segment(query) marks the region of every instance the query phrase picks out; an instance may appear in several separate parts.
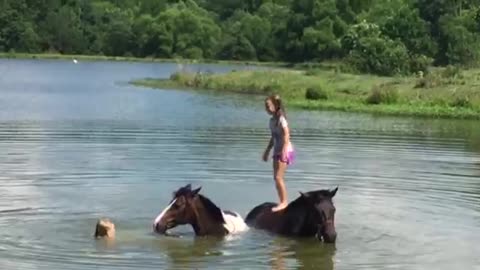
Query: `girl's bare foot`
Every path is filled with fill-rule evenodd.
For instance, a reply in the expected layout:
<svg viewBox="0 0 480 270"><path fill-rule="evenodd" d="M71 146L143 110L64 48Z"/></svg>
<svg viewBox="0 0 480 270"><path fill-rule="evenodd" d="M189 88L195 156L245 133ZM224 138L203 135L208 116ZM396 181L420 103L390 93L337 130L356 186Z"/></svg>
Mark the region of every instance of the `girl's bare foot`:
<svg viewBox="0 0 480 270"><path fill-rule="evenodd" d="M284 209L289 205L285 202L286 203L281 203L276 206L272 208L272 212L275 212L280 211Z"/></svg>

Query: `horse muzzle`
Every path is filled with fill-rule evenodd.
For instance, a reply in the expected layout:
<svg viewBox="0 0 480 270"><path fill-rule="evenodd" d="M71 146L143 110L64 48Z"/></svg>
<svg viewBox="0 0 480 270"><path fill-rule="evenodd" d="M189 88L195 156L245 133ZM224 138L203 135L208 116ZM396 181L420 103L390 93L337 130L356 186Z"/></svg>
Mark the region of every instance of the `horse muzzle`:
<svg viewBox="0 0 480 270"><path fill-rule="evenodd" d="M324 225L319 225L319 229L316 235L317 239L326 243L334 243L336 242L337 234L333 224L328 223Z"/></svg>
<svg viewBox="0 0 480 270"><path fill-rule="evenodd" d="M159 223L153 225L153 230L157 233L161 234L165 234L167 230L167 226L164 226Z"/></svg>
<svg viewBox="0 0 480 270"><path fill-rule="evenodd" d="M317 237L321 242L323 239L323 242L328 243L335 243L336 241L337 235L336 233L332 233L330 234L326 234L319 236L318 234Z"/></svg>
<svg viewBox="0 0 480 270"><path fill-rule="evenodd" d="M164 235L169 235L168 230L175 227L176 226L174 222L169 222L167 223L157 223L153 224L153 228L154 232Z"/></svg>

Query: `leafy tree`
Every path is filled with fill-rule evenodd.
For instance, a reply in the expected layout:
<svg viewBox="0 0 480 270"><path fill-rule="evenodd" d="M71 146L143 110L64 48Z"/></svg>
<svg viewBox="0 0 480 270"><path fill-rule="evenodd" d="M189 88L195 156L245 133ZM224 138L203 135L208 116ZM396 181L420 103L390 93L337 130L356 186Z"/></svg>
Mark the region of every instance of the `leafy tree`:
<svg viewBox="0 0 480 270"><path fill-rule="evenodd" d="M246 37L242 35L237 36L232 36L228 38L220 52L218 56L222 59L243 60L256 60L256 52L254 47Z"/></svg>
<svg viewBox="0 0 480 270"><path fill-rule="evenodd" d="M221 31L220 28L209 15L207 11L198 6L194 1L186 1L171 6L159 15L158 21L164 24L166 32L163 37L172 36L171 52L173 56L182 57L190 57L194 54L198 58L212 58L215 54Z"/></svg>
<svg viewBox="0 0 480 270"><path fill-rule="evenodd" d="M293 61L310 61L316 59L322 60L335 57L340 54L339 38L345 33L347 26L338 15L335 0L300 0L291 2L291 9L293 13L288 20L284 36L284 52L288 60Z"/></svg>
<svg viewBox="0 0 480 270"><path fill-rule="evenodd" d="M453 16L449 15L443 16L439 19L439 25L440 31L439 38L442 50L441 49L437 59L442 63L447 64L458 64L471 66L472 65L477 65L480 58L480 33L477 29L478 26L475 18L476 14L473 12L468 12L460 16Z"/></svg>
<svg viewBox="0 0 480 270"><path fill-rule="evenodd" d="M85 51L87 47L86 39L85 39L79 14L75 10L70 8L67 6L63 6L54 12L53 10L48 13L42 25L43 31L42 35L44 44L48 45L48 49L57 51L63 53L81 53Z"/></svg>
<svg viewBox="0 0 480 270"><path fill-rule="evenodd" d="M480 58L480 0L268 0L157 0L153 1L133 0L0 0L0 51L35 52L56 51L62 53L125 55L163 57L209 58L270 61L287 61L294 62L336 59L347 61L361 71L382 74L406 73L424 69L432 62L437 65L478 65Z"/></svg>
<svg viewBox="0 0 480 270"><path fill-rule="evenodd" d="M40 40L33 23L32 22L32 14L29 14L28 6L25 1L20 0L15 2L7 1L0 2L0 25L3 27L0 27L0 50L9 51L11 50L25 52L35 52L39 51Z"/></svg>
<svg viewBox="0 0 480 270"><path fill-rule="evenodd" d="M429 35L430 31L430 25L420 17L418 9L405 6L402 7L386 20L382 28L383 33L392 39L399 39L406 46L410 53L415 54L423 54L431 57L435 55L437 51L436 44Z"/></svg>
<svg viewBox="0 0 480 270"><path fill-rule="evenodd" d="M391 39L385 36L383 36L378 25L365 22L365 21L351 27L349 31L342 41L343 48L347 53L347 60L360 71L384 75L390 75L409 72L410 68L410 64L407 49L403 43Z"/></svg>

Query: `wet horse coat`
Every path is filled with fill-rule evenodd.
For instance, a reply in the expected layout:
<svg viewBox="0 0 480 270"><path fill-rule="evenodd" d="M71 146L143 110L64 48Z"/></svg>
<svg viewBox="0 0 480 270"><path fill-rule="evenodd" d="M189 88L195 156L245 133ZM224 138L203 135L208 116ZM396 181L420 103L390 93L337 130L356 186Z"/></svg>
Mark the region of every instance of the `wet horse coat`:
<svg viewBox="0 0 480 270"><path fill-rule="evenodd" d="M265 230L274 233L287 236L310 237L315 236L320 240L327 242L336 242L336 234L334 222L335 208L333 204L332 199L335 195L338 189L337 188L332 191L328 190L323 190L313 191L306 193L301 193L301 196L292 202L283 210L273 213L271 209L277 204L267 202L259 205L252 209L248 214L245 220L248 225L255 228Z"/></svg>
<svg viewBox="0 0 480 270"><path fill-rule="evenodd" d="M223 236L229 234L239 233L248 230L248 227L241 216L235 212L222 210L209 199L199 193L200 189L192 190L190 185L181 188L174 193L174 197L167 207L155 218L153 225L154 231L161 233L165 233L170 229L179 225L190 224L193 228L197 236L210 235L218 235Z"/></svg>

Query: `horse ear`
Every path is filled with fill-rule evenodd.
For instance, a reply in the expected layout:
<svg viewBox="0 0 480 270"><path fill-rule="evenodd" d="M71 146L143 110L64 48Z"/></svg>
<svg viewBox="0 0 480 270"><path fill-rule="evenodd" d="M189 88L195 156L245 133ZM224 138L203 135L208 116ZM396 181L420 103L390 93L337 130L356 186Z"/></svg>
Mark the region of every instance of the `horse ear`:
<svg viewBox="0 0 480 270"><path fill-rule="evenodd" d="M330 191L330 192L332 199L336 194L338 190L338 185L334 190Z"/></svg>
<svg viewBox="0 0 480 270"><path fill-rule="evenodd" d="M188 190L191 190L191 184L187 184L184 188Z"/></svg>
<svg viewBox="0 0 480 270"><path fill-rule="evenodd" d="M202 188L203 187L200 187L192 191L193 196L194 195L197 195L200 191Z"/></svg>
<svg viewBox="0 0 480 270"><path fill-rule="evenodd" d="M301 196L301 197L305 198L309 198L309 195L300 191L299 192Z"/></svg>
<svg viewBox="0 0 480 270"><path fill-rule="evenodd" d="M315 198L313 198L311 194L307 193L299 192L301 196L301 198L303 198L306 202L315 204Z"/></svg>

